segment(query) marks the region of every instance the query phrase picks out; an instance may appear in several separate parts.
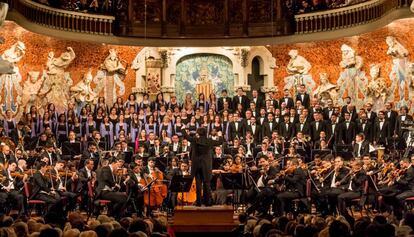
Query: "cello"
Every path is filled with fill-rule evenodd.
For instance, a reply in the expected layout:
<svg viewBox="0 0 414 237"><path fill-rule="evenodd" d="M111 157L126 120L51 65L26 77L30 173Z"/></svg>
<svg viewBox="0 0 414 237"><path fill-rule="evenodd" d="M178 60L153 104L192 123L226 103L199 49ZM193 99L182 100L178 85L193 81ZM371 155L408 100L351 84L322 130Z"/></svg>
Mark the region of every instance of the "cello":
<svg viewBox="0 0 414 237"><path fill-rule="evenodd" d="M153 183L148 189L144 191L144 203L146 206L153 207L158 207L162 205L163 201L167 196L167 187L165 183L164 182L163 183L164 179L163 173L156 168L155 168L153 172L149 174L144 173L144 177L145 178L141 179L141 184L144 186L148 186L152 181Z"/></svg>

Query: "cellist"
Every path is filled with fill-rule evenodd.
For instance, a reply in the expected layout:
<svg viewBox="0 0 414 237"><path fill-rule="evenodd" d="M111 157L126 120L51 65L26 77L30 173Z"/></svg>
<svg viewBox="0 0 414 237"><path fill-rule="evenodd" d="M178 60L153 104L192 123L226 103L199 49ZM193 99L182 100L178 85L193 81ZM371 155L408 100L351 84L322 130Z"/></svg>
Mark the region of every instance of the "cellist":
<svg viewBox="0 0 414 237"><path fill-rule="evenodd" d="M127 184L129 188L129 194L132 199L134 202L136 209L137 215L141 217L143 216L144 206L144 193L145 183L143 169L143 165L138 163L131 163L130 166L130 170L128 171L128 175L130 178Z"/></svg>

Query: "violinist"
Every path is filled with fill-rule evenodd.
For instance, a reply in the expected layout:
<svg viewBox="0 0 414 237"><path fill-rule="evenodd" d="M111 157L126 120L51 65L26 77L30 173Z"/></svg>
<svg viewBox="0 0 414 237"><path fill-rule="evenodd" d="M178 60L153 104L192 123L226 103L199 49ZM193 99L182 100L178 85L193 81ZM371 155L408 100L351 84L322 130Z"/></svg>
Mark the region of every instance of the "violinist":
<svg viewBox="0 0 414 237"><path fill-rule="evenodd" d="M284 183L286 187L284 191L276 195L275 202L275 208L280 208L277 211L278 214L286 213L290 211L292 205L290 205L291 200L303 197L307 194L305 193L306 183L306 178L307 176L304 170L300 167L298 159L291 159L285 171L282 171L282 175L285 183Z"/></svg>
<svg viewBox="0 0 414 237"><path fill-rule="evenodd" d="M94 166L95 164L93 159L86 159L84 162L83 166L84 167L79 170L79 182L78 186L80 187L80 194L82 198L82 202L81 205L84 210L86 210L88 198L88 192L89 188L88 186L88 182L94 182L96 179L96 173L92 170L94 170Z"/></svg>
<svg viewBox="0 0 414 237"><path fill-rule="evenodd" d="M56 152L55 147L52 141L50 140L46 142L45 148L43 152L41 153L41 157L47 157L48 159L48 164L51 165L55 163L56 161L60 160L60 155Z"/></svg>
<svg viewBox="0 0 414 237"><path fill-rule="evenodd" d="M136 209L137 215L139 216L143 216L144 206L144 185L142 185L146 182L142 179L144 179L143 166L142 164L131 163L130 166L130 171L129 169L128 175L130 178L127 184L130 188L131 198L134 202Z"/></svg>
<svg viewBox="0 0 414 237"><path fill-rule="evenodd" d="M402 219L402 212L405 207L404 203L406 198L414 196L414 168L411 164L411 161L407 159L400 160L400 169L393 172L393 177L388 184L388 187L381 188L379 191L382 196L385 207L389 210L391 205L395 206L394 207L394 214L397 218ZM414 160L414 156L412 156L410 160Z"/></svg>
<svg viewBox="0 0 414 237"><path fill-rule="evenodd" d="M113 203L111 212L114 216L119 217L122 215L125 205L127 201L127 194L116 191L116 187L120 188L118 183L116 181L116 173L121 166L122 163L116 159L112 159L109 165L103 167L97 172L98 176L97 177L98 185L96 189L96 197L102 199L109 200Z"/></svg>
<svg viewBox="0 0 414 237"><path fill-rule="evenodd" d="M349 202L354 199L362 197L364 190L364 183L367 179L366 173L363 168L363 163L359 161L354 161L351 166L352 168L345 179L346 185L344 188L346 191L338 196L338 209L340 214L344 216L347 220L351 220L351 224L353 219L349 214L347 208Z"/></svg>
<svg viewBox="0 0 414 237"><path fill-rule="evenodd" d="M51 175L51 179L52 185L55 191L59 193L61 197L65 197L67 200L67 205L64 206L67 207L66 211L69 211L74 210L75 206L76 206L77 194L71 191L73 190L67 187L71 187L74 182L78 179L76 172L69 172L68 169L64 170L63 167L64 169L65 164L63 160L62 160L55 162L55 165L51 171L50 169Z"/></svg>
<svg viewBox="0 0 414 237"><path fill-rule="evenodd" d="M272 203L272 200L274 196L274 190L271 185L273 180L276 176L278 172L278 169L274 167L269 165L268 157L264 155L259 158L258 163L260 173L257 180L255 180L257 185L253 185L253 187L249 190L247 194L247 198L251 205L247 210L247 213L252 213L256 211L261 215L266 214L269 208Z"/></svg>
<svg viewBox="0 0 414 237"><path fill-rule="evenodd" d="M349 172L347 168L344 167L344 163L342 157L337 156L334 160L334 164L330 171L325 176L321 177L319 181L321 182L322 188L321 193L319 193L317 199L321 199L321 211L323 215L332 214L336 213L337 201L337 197L344 192L343 188L346 188L346 180L344 179Z"/></svg>
<svg viewBox="0 0 414 237"><path fill-rule="evenodd" d="M231 167L230 168L231 173L242 173L243 171L243 167L244 169L242 162L242 156L240 155L236 155L234 159L234 161Z"/></svg>
<svg viewBox="0 0 414 237"><path fill-rule="evenodd" d="M215 204L218 205L222 205L226 204L226 200L228 195L232 192L232 190L224 189L222 181L222 177L220 175L217 177L216 186L216 190L212 193L215 193ZM230 172L230 166L226 161L220 168L220 169L213 170L213 174L217 174L228 173Z"/></svg>
<svg viewBox="0 0 414 237"><path fill-rule="evenodd" d="M7 201L11 201L14 205L11 207L16 207L20 214L25 213L24 205L24 197L21 191L23 189L24 183L27 181L28 177L25 173L22 177L13 177L12 174L16 171L17 165L15 162L10 162L6 170L5 168L2 172L2 175L4 180L1 184L0 201L3 205Z"/></svg>
<svg viewBox="0 0 414 237"><path fill-rule="evenodd" d="M54 211L62 213L61 202L61 198L59 194L54 190L50 181L50 176L51 175L47 174L48 166L46 162L42 161L38 164L38 171L35 172L33 179L33 185L32 198L44 201L48 205L47 212Z"/></svg>

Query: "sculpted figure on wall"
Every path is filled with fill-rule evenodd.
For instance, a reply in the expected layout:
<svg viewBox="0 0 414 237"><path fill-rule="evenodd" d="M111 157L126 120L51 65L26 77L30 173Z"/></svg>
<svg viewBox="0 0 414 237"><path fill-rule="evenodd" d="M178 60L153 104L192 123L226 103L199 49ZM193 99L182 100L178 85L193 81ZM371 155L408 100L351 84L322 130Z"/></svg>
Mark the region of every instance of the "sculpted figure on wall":
<svg viewBox="0 0 414 237"><path fill-rule="evenodd" d="M342 55L342 59L339 66L343 69L337 82L339 86L339 99L342 100L346 93L354 102L358 108L363 105L363 99L360 97L365 98L365 93L364 89L367 84L367 80L365 74L361 69L363 64L363 60L361 56L356 55L355 51L349 46L344 43L341 47Z"/></svg>
<svg viewBox="0 0 414 237"><path fill-rule="evenodd" d="M69 72L65 72L65 70L71 63L76 57L75 53L71 47L68 47L66 52L62 53L59 57L55 57L54 52L49 52L47 61L46 66L46 77L42 88L40 92L40 96L45 96L47 103L52 103L55 105L57 113L63 113L67 107L69 99L69 89L73 82L70 76Z"/></svg>
<svg viewBox="0 0 414 237"><path fill-rule="evenodd" d="M0 79L0 91L3 92L0 98L3 97L2 101L1 110L5 111L9 109L14 113L16 113L18 109L18 105L20 100L21 100L22 90L20 83L22 79L19 69L17 65L25 54L26 48L24 42L19 41L13 44L11 48L6 50L1 56L2 60L9 62L12 67L12 72L5 74L1 74ZM14 91L18 92L17 93L16 102L13 95Z"/></svg>
<svg viewBox="0 0 414 237"><path fill-rule="evenodd" d="M43 103L42 104L42 99L39 95L44 79L44 75L39 78L40 73L36 71L31 71L29 72L28 73L28 77L24 83L23 88L23 94L21 102L22 105L25 106L24 112L29 112L31 106L35 106L39 111L41 107Z"/></svg>
<svg viewBox="0 0 414 237"><path fill-rule="evenodd" d="M392 58L392 62L393 66L389 76L391 81L392 81L391 88L394 94L397 94L397 88L398 88L400 103L401 105L405 104L405 93L404 95L406 85L405 83L407 71L408 63L409 63L408 58L408 52L406 48L402 45L392 36L389 36L385 39L388 46L387 55L390 55Z"/></svg>
<svg viewBox="0 0 414 237"><path fill-rule="evenodd" d="M327 100L332 99L332 101L336 101L338 98L338 91L339 89L337 85L333 84L329 81L329 75L326 73L320 73L320 83L316 90L313 92L313 96L318 98L324 104L325 104Z"/></svg>
<svg viewBox="0 0 414 237"><path fill-rule="evenodd" d="M125 86L123 81L125 77L126 73L126 66L124 66L122 62L119 58L116 49L110 49L109 54L106 58L100 68L105 74L105 80L99 80L98 87L104 89L104 95L106 104L112 106L115 102L117 97L124 95L125 91ZM99 93L99 91L96 92Z"/></svg>
<svg viewBox="0 0 414 237"><path fill-rule="evenodd" d="M380 75L380 65L376 64L372 64L370 68L370 74L371 80L368 85L367 88L367 98L366 102L370 102L373 106L373 111L378 111L384 107L386 101L389 94L389 91L387 87L385 79Z"/></svg>
<svg viewBox="0 0 414 237"><path fill-rule="evenodd" d="M304 84L306 85L307 91L310 95L315 87L315 83L312 78L309 72L311 68L311 64L303 57L299 55L297 50L290 50L289 54L290 60L287 66L287 71L289 76L285 78L285 88L289 89L293 88L294 92L296 92L299 85Z"/></svg>
<svg viewBox="0 0 414 237"><path fill-rule="evenodd" d="M78 107L78 111L87 103L91 103L96 99L97 95L93 90L91 87L91 83L93 79L92 72L90 68L87 73L83 76L83 79L76 84L77 85L71 87L70 90L71 94L71 98L73 98Z"/></svg>

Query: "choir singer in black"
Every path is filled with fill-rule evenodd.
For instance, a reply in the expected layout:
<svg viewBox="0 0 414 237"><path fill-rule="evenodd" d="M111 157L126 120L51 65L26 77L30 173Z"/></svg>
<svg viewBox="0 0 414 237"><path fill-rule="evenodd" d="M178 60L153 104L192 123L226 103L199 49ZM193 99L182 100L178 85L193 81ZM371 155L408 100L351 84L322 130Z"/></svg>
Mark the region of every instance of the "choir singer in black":
<svg viewBox="0 0 414 237"><path fill-rule="evenodd" d="M189 135L188 134L184 126L183 125L182 130L184 138L191 142L190 155L192 161L191 174L196 180L196 193L197 199L195 205L197 206L201 206L201 191L203 188L203 203L207 206L212 206L211 190L210 185L212 174L212 155L213 147L216 146L222 145L224 140L223 139L221 131L217 132L217 134L211 134L211 136L208 136L206 128L202 127L198 128L194 137Z"/></svg>

